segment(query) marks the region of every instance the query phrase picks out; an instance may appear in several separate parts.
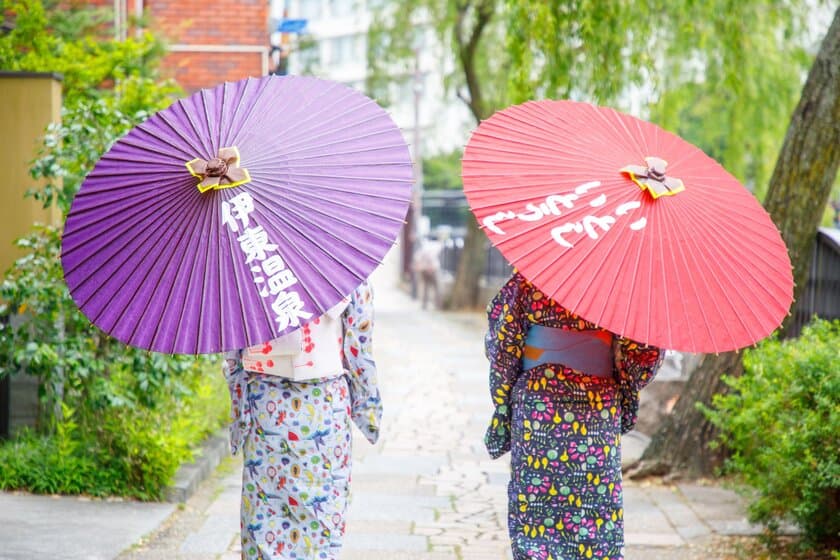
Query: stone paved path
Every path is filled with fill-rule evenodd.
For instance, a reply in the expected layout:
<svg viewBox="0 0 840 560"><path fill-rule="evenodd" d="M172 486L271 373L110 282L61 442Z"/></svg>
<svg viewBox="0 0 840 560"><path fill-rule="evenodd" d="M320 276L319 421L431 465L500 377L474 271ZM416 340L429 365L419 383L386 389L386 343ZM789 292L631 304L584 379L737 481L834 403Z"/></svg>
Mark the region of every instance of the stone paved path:
<svg viewBox="0 0 840 560"><path fill-rule="evenodd" d="M505 523L505 496L509 465L506 458L490 461L481 442L490 411L482 340L484 323L480 314L448 314L423 311L405 295L388 286L387 282L377 282L375 345L385 408L384 429L379 443L372 447L356 432L354 436L353 500L350 511L343 560L502 560L510 558ZM745 522L742 503L734 493L714 486L642 484L627 483L625 492L627 560L690 559L715 560L714 542L720 535L754 534L757 530ZM146 560L166 558L233 560L239 558L238 525L240 463L231 460L153 536L120 557L124 560Z"/></svg>

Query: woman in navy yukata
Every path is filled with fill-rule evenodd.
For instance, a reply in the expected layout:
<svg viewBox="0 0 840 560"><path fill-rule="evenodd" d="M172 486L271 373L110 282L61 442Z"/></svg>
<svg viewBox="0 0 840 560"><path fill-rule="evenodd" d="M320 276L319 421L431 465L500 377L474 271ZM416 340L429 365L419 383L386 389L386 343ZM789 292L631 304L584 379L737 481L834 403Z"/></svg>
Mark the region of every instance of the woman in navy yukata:
<svg viewBox="0 0 840 560"><path fill-rule="evenodd" d="M660 349L619 337L577 316L544 295L520 274L515 273L488 306L489 329L486 338L486 353L490 363L490 387L495 410L485 438L486 447L494 459L511 450L511 479L508 491L508 523L514 559L565 560L578 559L623 560L624 543L620 437L635 426L639 391L653 379L664 353Z"/></svg>
<svg viewBox="0 0 840 560"><path fill-rule="evenodd" d="M312 322L289 334L268 343L225 354L224 369L232 400L231 447L234 454L241 449L244 456L241 514L242 559L278 559L335 560L339 559L343 539L351 470L351 419L372 444L378 439L382 408L371 351L373 318L372 291L365 282L349 297Z"/></svg>

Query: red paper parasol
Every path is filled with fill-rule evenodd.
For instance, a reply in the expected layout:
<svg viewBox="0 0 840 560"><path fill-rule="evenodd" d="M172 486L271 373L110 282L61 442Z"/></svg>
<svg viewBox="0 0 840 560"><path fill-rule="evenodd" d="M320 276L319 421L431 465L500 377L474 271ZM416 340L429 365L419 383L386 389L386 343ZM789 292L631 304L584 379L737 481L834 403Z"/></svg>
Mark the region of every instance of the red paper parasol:
<svg viewBox="0 0 840 560"><path fill-rule="evenodd" d="M617 334L670 349L693 352L722 352L750 345L770 334L781 322L792 303L793 281L789 257L781 236L763 207L730 173L696 147L657 126L611 109L570 101L539 101L511 107L482 122L468 143L463 160L464 188L471 208L490 239L519 271L550 297L581 316Z"/></svg>

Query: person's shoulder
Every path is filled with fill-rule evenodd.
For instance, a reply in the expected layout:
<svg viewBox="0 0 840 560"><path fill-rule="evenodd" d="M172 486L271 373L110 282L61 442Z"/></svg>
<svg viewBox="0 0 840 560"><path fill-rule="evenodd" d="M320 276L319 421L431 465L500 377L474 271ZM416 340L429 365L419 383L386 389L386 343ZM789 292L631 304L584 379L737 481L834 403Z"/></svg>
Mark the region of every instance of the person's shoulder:
<svg viewBox="0 0 840 560"><path fill-rule="evenodd" d="M510 285L515 285L523 289L534 289L533 284L528 280L516 269L514 269L512 274L507 283Z"/></svg>
<svg viewBox="0 0 840 560"><path fill-rule="evenodd" d="M366 303L372 300L374 289L369 279L365 279L351 294L351 300L358 303Z"/></svg>

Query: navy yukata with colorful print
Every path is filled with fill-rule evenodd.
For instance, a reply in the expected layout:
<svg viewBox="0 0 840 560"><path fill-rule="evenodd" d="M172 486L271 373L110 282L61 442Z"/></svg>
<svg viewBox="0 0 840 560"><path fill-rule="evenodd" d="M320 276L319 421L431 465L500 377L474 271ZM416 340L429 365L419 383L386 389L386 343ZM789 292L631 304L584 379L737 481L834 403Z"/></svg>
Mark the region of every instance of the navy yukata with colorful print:
<svg viewBox="0 0 840 560"><path fill-rule="evenodd" d="M224 371L231 394L231 446L233 453L242 450L244 457L241 514L242 559L336 560L340 557L350 490L352 454L350 422L354 422L371 444L378 439L382 408L372 353L373 310L371 289L366 282L351 295L349 304L341 316L341 341L332 341L342 358L343 371L340 375L301 381L244 370L242 350L225 354Z"/></svg>
<svg viewBox="0 0 840 560"><path fill-rule="evenodd" d="M508 491L508 525L514 560L622 560L624 553L623 509L621 467L620 436L635 427L639 391L652 380L664 354L660 349L618 337L577 316L543 294L517 272L488 305L489 328L486 339L486 353L490 363L490 388L495 410L484 441L493 459L511 450L511 479ZM556 363L542 363L524 371L523 354L529 330L538 326L610 337L612 375L593 375Z"/></svg>

